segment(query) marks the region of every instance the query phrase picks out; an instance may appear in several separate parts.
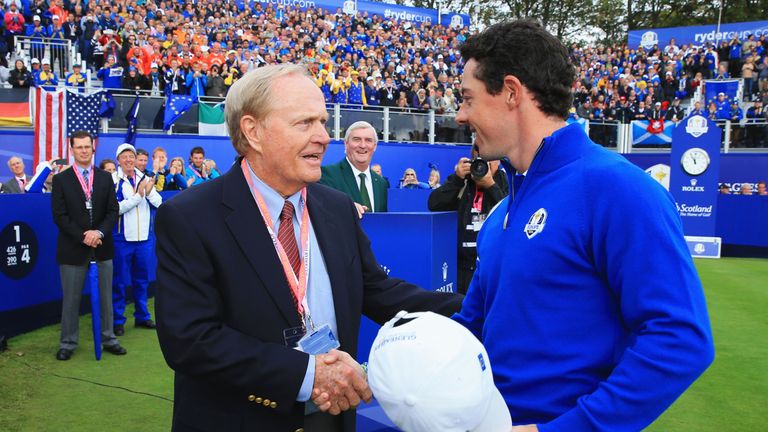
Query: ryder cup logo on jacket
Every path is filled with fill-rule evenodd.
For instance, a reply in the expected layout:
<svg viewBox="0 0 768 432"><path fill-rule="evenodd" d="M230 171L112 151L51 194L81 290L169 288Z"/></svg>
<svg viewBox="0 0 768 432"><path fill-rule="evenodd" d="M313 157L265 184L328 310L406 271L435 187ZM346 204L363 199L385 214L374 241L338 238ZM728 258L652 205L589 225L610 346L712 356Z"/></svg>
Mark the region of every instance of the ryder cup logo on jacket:
<svg viewBox="0 0 768 432"><path fill-rule="evenodd" d="M695 138L697 138L704 134L708 132L707 120L705 117L696 115L689 118L686 124L686 132L691 135Z"/></svg>
<svg viewBox="0 0 768 432"><path fill-rule="evenodd" d="M528 222L525 226L524 231L528 239L532 238L538 234L543 231L546 223L547 215L547 211L543 208L539 208L530 218Z"/></svg>

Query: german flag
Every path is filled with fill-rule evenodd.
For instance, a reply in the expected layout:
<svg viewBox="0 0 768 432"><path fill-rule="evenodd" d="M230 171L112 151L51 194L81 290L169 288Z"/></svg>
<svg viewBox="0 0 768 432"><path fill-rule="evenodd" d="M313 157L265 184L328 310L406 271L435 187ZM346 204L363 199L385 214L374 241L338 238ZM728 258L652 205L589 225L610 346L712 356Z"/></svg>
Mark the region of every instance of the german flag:
<svg viewBox="0 0 768 432"><path fill-rule="evenodd" d="M0 89L0 126L31 126L29 95L29 89L17 88L10 89Z"/></svg>

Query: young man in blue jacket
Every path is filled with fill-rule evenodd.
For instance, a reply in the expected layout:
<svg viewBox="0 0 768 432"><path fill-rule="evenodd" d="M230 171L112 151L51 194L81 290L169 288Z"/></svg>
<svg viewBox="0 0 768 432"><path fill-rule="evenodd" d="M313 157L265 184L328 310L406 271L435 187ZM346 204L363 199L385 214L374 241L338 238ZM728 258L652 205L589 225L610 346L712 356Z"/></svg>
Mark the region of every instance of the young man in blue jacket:
<svg viewBox="0 0 768 432"><path fill-rule="evenodd" d="M464 102L455 120L471 127L480 156L487 160L501 159L510 179L510 193L488 216L479 234L477 268L460 312L453 317L483 341L492 363L495 383L505 398L517 431L636 431L645 428L676 400L713 361L714 350L703 290L685 242L674 201L666 190L629 161L593 143L578 124L566 125L575 73L565 47L539 24L529 21L498 23L466 41L460 49L465 63L462 87Z"/></svg>

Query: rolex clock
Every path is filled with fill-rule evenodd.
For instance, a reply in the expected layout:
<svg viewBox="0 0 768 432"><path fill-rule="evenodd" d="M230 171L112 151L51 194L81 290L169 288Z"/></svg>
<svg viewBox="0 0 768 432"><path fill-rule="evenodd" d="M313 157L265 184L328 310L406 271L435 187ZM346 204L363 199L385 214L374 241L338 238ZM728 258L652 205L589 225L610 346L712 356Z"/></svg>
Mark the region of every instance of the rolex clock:
<svg viewBox="0 0 768 432"><path fill-rule="evenodd" d="M681 164L684 172L692 176L697 176L702 174L706 171L710 164L710 157L707 151L699 147L693 147L684 152L681 157Z"/></svg>

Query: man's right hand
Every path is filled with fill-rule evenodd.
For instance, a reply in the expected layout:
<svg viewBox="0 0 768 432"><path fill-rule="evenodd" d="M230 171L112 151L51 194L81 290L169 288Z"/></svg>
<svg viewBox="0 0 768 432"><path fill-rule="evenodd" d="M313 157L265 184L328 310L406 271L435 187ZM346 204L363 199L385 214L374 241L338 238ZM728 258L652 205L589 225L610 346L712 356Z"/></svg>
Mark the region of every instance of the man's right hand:
<svg viewBox="0 0 768 432"><path fill-rule="evenodd" d="M356 202L354 203L358 213L359 218L362 219L363 216L365 212L366 212L369 210L367 206L362 205Z"/></svg>
<svg viewBox="0 0 768 432"><path fill-rule="evenodd" d="M312 393L312 399L321 411L328 412L333 415L337 415L346 410L356 408L361 401L370 402L372 398L372 393L369 387L362 367L348 354L342 351L333 350L328 353L316 356L314 387Z"/></svg>
<svg viewBox="0 0 768 432"><path fill-rule="evenodd" d="M455 167L455 175L461 179L465 178L470 174L471 160L465 157L461 157L459 161Z"/></svg>

